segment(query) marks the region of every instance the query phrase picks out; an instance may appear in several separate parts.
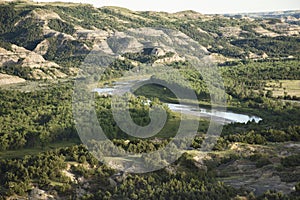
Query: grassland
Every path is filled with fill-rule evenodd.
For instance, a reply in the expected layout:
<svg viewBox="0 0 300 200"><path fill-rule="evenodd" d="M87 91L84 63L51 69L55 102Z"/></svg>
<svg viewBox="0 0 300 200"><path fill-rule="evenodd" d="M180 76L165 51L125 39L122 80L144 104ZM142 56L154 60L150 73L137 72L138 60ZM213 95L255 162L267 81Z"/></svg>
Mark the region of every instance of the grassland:
<svg viewBox="0 0 300 200"><path fill-rule="evenodd" d="M265 88L265 90L270 90L273 92L273 96L276 97L282 97L288 95L293 96L300 97L300 80L281 80L277 81L272 81L268 82Z"/></svg>
<svg viewBox="0 0 300 200"><path fill-rule="evenodd" d="M27 155L36 155L40 153L49 151L55 149L63 147L70 147L75 145L80 144L80 141L73 139L75 140L64 141L60 142L56 142L48 145L44 147L39 147L25 148L16 150L12 150L0 151L0 159L9 159L18 158L22 158Z"/></svg>

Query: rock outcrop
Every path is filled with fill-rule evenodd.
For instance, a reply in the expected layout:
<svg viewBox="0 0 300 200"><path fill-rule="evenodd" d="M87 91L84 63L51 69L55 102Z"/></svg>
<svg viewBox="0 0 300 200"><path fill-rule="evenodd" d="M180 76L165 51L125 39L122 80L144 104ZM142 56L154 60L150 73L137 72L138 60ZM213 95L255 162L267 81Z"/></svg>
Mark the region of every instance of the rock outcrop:
<svg viewBox="0 0 300 200"><path fill-rule="evenodd" d="M175 62L181 62L185 61L185 58L184 57L180 57L179 55L175 53L175 54L169 57L162 58L155 61L154 64L169 64Z"/></svg>
<svg viewBox="0 0 300 200"><path fill-rule="evenodd" d="M65 78L67 75L59 70L61 70L61 67L57 64L54 62L48 61L43 58L43 56L33 51L30 51L22 47L20 47L16 45L12 45L11 47L12 51L9 51L2 48L0 48L0 52L2 55L0 61L0 65L3 66L12 67L17 66L23 68L30 68L31 70L30 74L28 74L27 78L36 79L46 79Z"/></svg>
<svg viewBox="0 0 300 200"><path fill-rule="evenodd" d="M4 74L0 73L0 85L12 84L25 82L26 80L17 76L7 75L9 74Z"/></svg>

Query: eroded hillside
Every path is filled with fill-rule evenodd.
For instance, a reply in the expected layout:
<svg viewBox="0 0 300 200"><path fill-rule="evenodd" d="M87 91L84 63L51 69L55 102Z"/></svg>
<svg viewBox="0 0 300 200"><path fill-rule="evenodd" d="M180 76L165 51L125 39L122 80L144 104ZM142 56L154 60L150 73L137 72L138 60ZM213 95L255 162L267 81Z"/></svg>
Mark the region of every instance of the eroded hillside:
<svg viewBox="0 0 300 200"><path fill-rule="evenodd" d="M215 15L205 15L192 11L187 11L175 13L155 12L139 12L117 7L108 7L96 8L87 4L55 3L36 3L28 1L19 1L17 2L7 2L0 4L0 71L5 74L17 76L29 80L66 78L76 74L76 69L92 49L97 48L100 42L107 39L110 35L117 31L123 31L130 28L149 27L156 27L173 29L181 31L198 42L209 52L214 60L219 63L225 63L248 59L296 59L299 55L299 36L300 30L299 15L297 11L271 18L269 14L262 18L254 14L229 16Z"/></svg>

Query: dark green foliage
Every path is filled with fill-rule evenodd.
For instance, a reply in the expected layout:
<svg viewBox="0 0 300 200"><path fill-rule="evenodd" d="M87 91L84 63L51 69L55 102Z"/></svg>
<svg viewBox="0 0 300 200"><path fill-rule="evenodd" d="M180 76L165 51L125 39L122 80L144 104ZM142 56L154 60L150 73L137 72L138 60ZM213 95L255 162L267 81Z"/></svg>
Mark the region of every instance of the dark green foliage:
<svg viewBox="0 0 300 200"><path fill-rule="evenodd" d="M56 12L69 23L75 24L84 27L82 28L92 29L92 27L96 27L100 29L108 29L112 28L117 30L121 30L122 28L122 24L117 21L114 17L110 17L109 15L105 15L102 13L102 9L98 9L93 7L90 5L79 5L77 6L69 6L71 7L63 6L47 6L49 10L50 9Z"/></svg>
<svg viewBox="0 0 300 200"><path fill-rule="evenodd" d="M140 142L143 143L143 142L139 140L135 141L136 138L128 135L121 130L115 122L113 118L111 107L111 98L100 98L96 97L96 103L95 107L97 111L97 115L100 124L104 132L108 138L113 139L130 139L134 141L133 146ZM163 104L157 100L152 101L150 104L146 104L147 100L145 97L135 97L131 95L127 98L129 98L129 109L133 122L140 126L145 126L150 123L149 112L150 107L157 105ZM153 137L168 138L174 135L178 128L178 124L176 124L177 120L167 107L163 107L166 109L168 119L163 129ZM126 149L130 147L128 145L124 146L120 145ZM137 149L137 151L145 151L142 149ZM136 149L133 149L134 153ZM147 146L143 148L148 148Z"/></svg>
<svg viewBox="0 0 300 200"><path fill-rule="evenodd" d="M229 108L237 112L248 113L262 117L263 121L258 123L250 122L243 124L236 123L224 126L223 132L213 150L218 151L227 151L229 145L235 142L240 142L254 145L265 145L271 142L300 141L299 106L275 98L270 90L263 90L269 80L300 80L299 55L299 38L293 36L261 37L253 30L259 26L268 29L268 24L280 23L275 19L267 19L267 25L261 20L248 21L243 19L225 18L216 16L212 19L202 21L201 16L194 18L175 17L161 13L123 11L113 8L94 8L89 5L63 6L46 5L41 7L34 5L21 5L17 2L0 6L0 47L11 50L11 43L33 50L40 41L47 39L50 44L44 59L54 61L65 68L62 70L67 72L69 67L78 67L90 51L84 46L93 47L92 41L65 40L61 34L45 36L42 29L43 23L33 17L23 18L36 8L49 10L57 13L62 20L52 19L47 22L51 29L74 36L76 25L87 29L122 30L147 26L170 28L182 31L212 52L236 59L232 62L225 63L220 69L224 79L228 100ZM212 156L211 160L203 162L208 171L203 170L190 154L186 153L175 163L166 169L146 174L126 174L118 179L114 179L117 172L98 162L83 145L65 148L59 148L32 156L11 155L9 159L0 159L0 199L16 194L26 196L34 184L43 189L58 193L64 199L76 199L76 189L81 185L71 181L62 171L70 167L69 171L75 174L76 178L84 177L91 186L81 199L233 199L240 193L252 200L257 198L252 194L242 189L237 190L216 181L216 168L241 158L234 154L223 156ZM71 106L72 84L52 85L43 90L30 92L21 92L13 90L0 90L0 155L6 157L6 150L26 150L30 148L43 149L59 141L65 142L74 138L79 141L74 125ZM95 106L100 125L108 137L118 146L129 152L140 153L155 151L166 146L178 129L179 118L168 110L168 121L162 131L155 137L143 140L131 137L119 129L114 121L111 110L111 98L95 97ZM145 126L150 123L149 110L152 105L161 103L155 96L164 101L176 102L175 96L169 89L159 85L146 85L136 92L140 97L130 97L130 114L136 125ZM187 61L168 64L167 69L173 68L190 83L188 84L180 79L164 74L153 76L152 80L165 81L169 84L178 84L181 88L194 90L199 99L208 104L210 100L210 94L201 74ZM104 80L121 77L124 73L135 68L133 61L141 63L151 64L158 59L172 56L172 52L162 56L151 55L145 51L138 53L127 53L123 55L124 60L117 60L111 64L100 78ZM282 158L281 164L278 168L278 173L282 181L292 182L299 181L298 167L300 162L298 154ZM11 65L7 64L0 69L5 73L20 76L28 79L31 71L17 64ZM295 192L288 195L269 191L256 199L295 199L299 196L300 186L298 182ZM245 158L255 163L257 168L269 168L274 161L264 154L256 154ZM198 134L190 147L200 148L209 122L203 122ZM227 36L221 29L228 27L239 27L244 31L238 36L248 39L239 39L235 36ZM261 62L253 62L246 59L250 52L260 55L266 53L271 59ZM291 55L295 57L293 61L285 61L280 59ZM279 168L292 170L291 173L280 172ZM152 102L148 103L146 98L141 96L151 97ZM213 82L218 82L213 76L209 79ZM293 99L286 95L285 99Z"/></svg>
<svg viewBox="0 0 300 200"><path fill-rule="evenodd" d="M224 129L222 134L225 140L225 141L234 142L241 142L251 144L257 144L262 145L267 143L265 142L276 142L295 141L299 141L300 137L300 135L299 126L296 125L291 125L287 127L281 125L280 120L278 121L271 121L265 120L264 123L255 126L256 131L252 130L248 132L244 130L248 130L254 127L253 126L249 126L249 124L245 125L237 126L233 129L229 126ZM265 130L264 126L269 127L273 126L278 128L278 130L271 129L267 130ZM295 122L290 123L294 124ZM273 118L268 118L271 119Z"/></svg>
<svg viewBox="0 0 300 200"><path fill-rule="evenodd" d="M16 64L6 64L2 67L0 68L0 72L7 74L18 76L26 79L30 79L29 75L31 74L31 69L28 67L24 67L18 64L18 63Z"/></svg>
<svg viewBox="0 0 300 200"><path fill-rule="evenodd" d="M59 37L53 37L46 39L50 42L49 48L46 54L44 55L45 59L53 61L60 65L64 67L62 70L68 74L68 69L71 67L80 67L80 66L89 52L89 50L84 47L85 42L67 40L63 42L61 40L61 35L57 36Z"/></svg>
<svg viewBox="0 0 300 200"><path fill-rule="evenodd" d="M109 178L113 179L112 175L117 172L97 162L93 157L82 145L68 148L63 148L33 156L26 156L25 158L17 160L0 160L0 172L1 180L0 192L1 196L10 195L15 193L23 195L30 190L30 184L34 183L40 188L48 190L55 190L64 196L71 197L74 195L76 188L69 178L60 171L67 168L66 162L74 161L81 162L84 156L85 164L76 166L71 164L71 170L77 178L83 176L92 183L97 183L98 187L92 187L87 190L92 194L86 199L104 199L109 196L113 199L138 199L142 198L151 199L165 198L172 199L179 198L183 199L187 197L194 199L215 199L221 196L224 199L230 199L236 195L236 190L214 180L211 175L207 174L202 170L193 170L195 166L184 161L190 159L185 154L179 162L176 170L176 174L172 174L165 170L139 175L133 174L124 174L123 178L116 180L116 186L110 185ZM59 182L63 184L53 187L53 182Z"/></svg>
<svg viewBox="0 0 300 200"><path fill-rule="evenodd" d="M191 26L191 24L181 24L179 28L179 30L187 35L197 41L201 44L207 46L214 40L214 38L208 34L200 32L196 29L198 28L194 26ZM210 29L210 31L213 30L215 29Z"/></svg>
<svg viewBox="0 0 300 200"><path fill-rule="evenodd" d="M282 165L286 167L292 167L299 166L300 164L300 154L295 154L297 155L293 155L283 158L281 161Z"/></svg>
<svg viewBox="0 0 300 200"><path fill-rule="evenodd" d="M176 69L173 71L171 77L169 73L166 68L166 73L157 74L151 77L151 80L157 83L162 83L166 85L172 85L179 89L183 92L186 90L190 90L194 91L199 100L210 101L210 94L208 90L207 85L202 76L199 72L191 67L187 66L186 67L186 63L173 63L168 66ZM135 95L143 95L149 98L156 97L165 102L177 103L178 101L177 97L167 88L161 85L157 84L149 84L142 87L135 91ZM213 78L211 82L215 81Z"/></svg>
<svg viewBox="0 0 300 200"><path fill-rule="evenodd" d="M109 80L113 78L119 78L123 76L124 72L128 71L134 68L135 66L129 60L125 59L126 60L121 60L117 59L106 68L103 74L101 74L101 80Z"/></svg>
<svg viewBox="0 0 300 200"><path fill-rule="evenodd" d="M289 170L291 169L285 171L281 171L281 173L279 173L280 179L285 182L296 182L300 180L300 173L296 170ZM287 168L283 168L283 170L285 169Z"/></svg>
<svg viewBox="0 0 300 200"><path fill-rule="evenodd" d="M286 195L280 192L272 191L268 191L266 192L257 199L260 200L266 200L264 199L271 200L285 200L292 199L294 198L290 198Z"/></svg>
<svg viewBox="0 0 300 200"><path fill-rule="evenodd" d="M1 34L13 31L14 25L20 18L19 13L15 10L13 5L0 5L0 34Z"/></svg>
<svg viewBox="0 0 300 200"><path fill-rule="evenodd" d="M83 48L84 43L82 43L78 41L72 41L68 40L62 43L62 46L61 43L61 35L60 35L56 37L58 38L53 37L48 39L49 43L50 41L50 46L45 56L46 59L60 62L64 62L66 63L76 61L78 60L82 62L87 54L89 53L89 50ZM80 66L75 66L78 67Z"/></svg>
<svg viewBox="0 0 300 200"><path fill-rule="evenodd" d="M61 87L55 86L46 90L26 93L17 91L0 90L0 123L2 124L0 127L0 146L1 150L10 149L17 149L25 147L31 147L48 144L55 141L77 137L77 134L73 126L70 101L71 95L70 85Z"/></svg>
<svg viewBox="0 0 300 200"><path fill-rule="evenodd" d="M300 79L300 67L298 61L272 61L268 62L249 62L245 64L241 64L231 67L222 67L221 69L224 79L226 91L229 95L235 98L240 99L240 101L246 102L246 106L256 108L268 108L272 110L277 107L283 106L282 102L275 102L269 99L271 98L270 91L266 96L263 91L266 86L267 81L274 80L274 81L283 80L296 80Z"/></svg>
<svg viewBox="0 0 300 200"><path fill-rule="evenodd" d="M150 49L143 49L143 52L137 53L126 53L123 55L122 56L131 60L140 61L138 62L150 64L154 63L154 61L167 57L170 57L175 54L171 52L168 52L163 56L152 55L151 52L153 48L148 48Z"/></svg>
<svg viewBox="0 0 300 200"><path fill-rule="evenodd" d="M88 152L85 147L80 145L67 148L63 148L53 151L49 151L45 153L41 153L35 156L26 156L22 159L0 160L0 192L1 196L10 195L15 194L24 195L31 190L31 184L33 183L43 189L53 189L52 182L56 182L63 183L61 186L57 186L56 190L65 192L68 192L64 189L66 185L71 183L71 180L62 173L62 169L63 170L67 168L67 161L75 161L79 162L84 159L87 162L92 165L98 164L98 161L90 154ZM107 170L106 173L111 173L113 170ZM71 187L67 187L67 190L71 190ZM104 166L103 169L107 169ZM102 166L97 166L100 168Z"/></svg>
<svg viewBox="0 0 300 200"><path fill-rule="evenodd" d="M0 128L0 150L13 149L18 149L26 147L35 147L48 145L49 143L78 137L74 126L71 106L71 98L72 92L70 83L65 83L60 86L56 85L51 87L46 90L41 90L27 93L16 91L0 90L1 97L0 102L0 122L2 125ZM111 109L111 98L96 98L96 109L100 124L109 138L128 138L128 136L118 128L114 122ZM142 126L149 124L150 120L148 114L150 105L162 104L156 100L149 105L144 103L148 101L142 97L136 98L132 96L130 99L130 111L134 122ZM174 128L176 129L177 125L174 126L174 120L170 115L170 111L168 111L169 121L164 129L159 133L160 137L168 137L173 134L176 130L169 132Z"/></svg>
<svg viewBox="0 0 300 200"><path fill-rule="evenodd" d="M40 22L36 19L29 18L25 19L21 19L20 13L17 14L17 13L12 6L7 13L13 13L15 16L10 19L15 21L3 23L9 27L5 29L3 29L2 33L0 32L1 36L6 41L25 47L26 49L33 50L40 41L44 39ZM0 20L5 20L5 17L2 17ZM17 20L20 20L17 25Z"/></svg>
<svg viewBox="0 0 300 200"><path fill-rule="evenodd" d="M122 147L125 150L129 152L138 153L146 153L150 152L155 151L162 148L166 145L168 144L168 140L157 140L159 141L151 140L145 140L137 139L131 140L128 143L121 139L114 139L113 141L115 145Z"/></svg>
<svg viewBox="0 0 300 200"><path fill-rule="evenodd" d="M256 167L260 168L267 165L272 164L270 160L266 157L263 157L259 158L256 162Z"/></svg>
<svg viewBox="0 0 300 200"><path fill-rule="evenodd" d="M241 48L245 51L251 51L256 53L260 53L264 52L268 55L272 57L286 57L292 55L296 57L298 57L300 53L299 42L300 42L298 38L294 37L279 36L281 37L270 38L266 37L262 37L253 39L250 39L236 40L230 43Z"/></svg>
<svg viewBox="0 0 300 200"><path fill-rule="evenodd" d="M67 33L68 34L73 35L75 32L74 26L66 22L64 22L58 19L51 19L48 23L48 25L50 28L59 32Z"/></svg>
<svg viewBox="0 0 300 200"><path fill-rule="evenodd" d="M12 50L11 45L11 43L4 41L1 39L0 40L0 47L1 47L7 50L11 51Z"/></svg>

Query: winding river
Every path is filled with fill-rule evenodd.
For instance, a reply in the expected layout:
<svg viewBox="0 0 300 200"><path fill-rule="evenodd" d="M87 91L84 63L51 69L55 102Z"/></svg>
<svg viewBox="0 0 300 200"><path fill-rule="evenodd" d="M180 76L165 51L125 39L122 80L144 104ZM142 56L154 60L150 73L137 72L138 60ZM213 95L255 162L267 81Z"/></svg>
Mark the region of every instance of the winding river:
<svg viewBox="0 0 300 200"><path fill-rule="evenodd" d="M217 123L219 121L226 124L239 122L237 123L246 123L253 120L257 123L262 120L261 118L256 116L244 114L240 114L229 111L224 112L224 111L213 110L205 108L200 108L200 112L199 113L199 108L196 112L195 106L178 104L167 103L168 106L172 111L190 115L197 116L205 118L209 118L214 117L214 119L217 119ZM103 95L110 95L123 94L130 91L133 85L146 80L148 79L144 79L142 80L129 80L131 81L126 80L122 81L114 82L113 86L106 86L99 88L95 88L93 91Z"/></svg>

